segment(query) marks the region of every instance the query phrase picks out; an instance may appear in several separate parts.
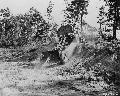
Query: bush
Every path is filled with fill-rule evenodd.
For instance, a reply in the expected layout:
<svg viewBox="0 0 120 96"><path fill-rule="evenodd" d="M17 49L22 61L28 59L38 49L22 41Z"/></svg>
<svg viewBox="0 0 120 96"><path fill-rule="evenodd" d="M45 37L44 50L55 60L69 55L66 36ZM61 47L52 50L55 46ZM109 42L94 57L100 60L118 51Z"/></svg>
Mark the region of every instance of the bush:
<svg viewBox="0 0 120 96"><path fill-rule="evenodd" d="M93 54L95 54L89 61L84 63L85 65L86 66L87 66L95 72L96 76L97 77L101 76L106 83L110 85L113 84L115 87L120 88L120 45L119 40L111 40L111 42L108 42L101 39L101 41L99 38L99 41L96 46L98 46L95 48L98 48L97 51L94 51Z"/></svg>

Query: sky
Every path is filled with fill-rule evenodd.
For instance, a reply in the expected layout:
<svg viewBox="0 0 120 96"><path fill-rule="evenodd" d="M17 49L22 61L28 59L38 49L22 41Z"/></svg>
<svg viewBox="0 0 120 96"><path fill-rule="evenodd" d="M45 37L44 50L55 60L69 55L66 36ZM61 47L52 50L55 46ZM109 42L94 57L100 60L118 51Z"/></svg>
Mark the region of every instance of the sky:
<svg viewBox="0 0 120 96"><path fill-rule="evenodd" d="M8 7L11 11L12 13L16 15L17 14L23 13L23 14L28 11L31 7L35 7L38 11L40 11L43 16L46 14L46 10L49 4L49 2L50 0L4 0L0 0L0 9L3 8L4 8ZM84 20L89 24L94 27L99 27L99 24L97 24L97 18L99 10L99 8L102 4L103 6L103 2L101 2L98 0L90 0L90 1L89 5L87 9L88 9L88 15L84 16ZM63 19L63 11L61 10L65 9L65 4L64 0L51 0L53 3L54 3L53 12L52 14L54 18L55 22L57 22L59 25ZM71 0L67 0L69 1Z"/></svg>

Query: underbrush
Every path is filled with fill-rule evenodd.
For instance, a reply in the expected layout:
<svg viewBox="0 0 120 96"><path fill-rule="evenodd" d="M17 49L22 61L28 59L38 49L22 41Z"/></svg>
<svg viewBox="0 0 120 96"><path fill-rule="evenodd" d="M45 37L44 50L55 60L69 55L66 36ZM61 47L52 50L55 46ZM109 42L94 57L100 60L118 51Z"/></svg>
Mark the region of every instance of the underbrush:
<svg viewBox="0 0 120 96"><path fill-rule="evenodd" d="M58 65L56 69L55 68L56 66L51 68L46 68L46 70L50 70L54 69L55 70L58 68L59 70L56 71L58 76L63 76L60 78L64 78L64 80L60 80L54 81L55 85L58 85L58 87L63 88L64 86L70 90L74 90L75 92L82 91L82 93L86 96L86 95L91 96L119 96L120 92L120 51L119 41L113 40L115 41L108 42L102 40L102 39L100 40L95 41L97 42L92 43L92 45L88 42L82 42L84 43L79 45L82 46L77 48L79 48L76 54L66 63L64 64L66 65L59 66ZM10 55L6 57L11 57L10 59L8 58L9 63L10 62L14 61L18 62L21 61L25 61L25 63L22 63L18 65L21 66L22 66L23 69L34 69L34 68L36 65L30 62L28 62L26 63L27 60L31 58L34 61L38 56L37 51L25 53L22 51L12 51ZM6 52L5 57L7 53Z"/></svg>
<svg viewBox="0 0 120 96"><path fill-rule="evenodd" d="M92 43L95 45L92 45L87 42L83 44L82 45L81 52L77 54L74 58L70 58L72 59L68 62L69 68L68 66L61 70L60 73L62 75L67 75L65 74L74 75L80 75L79 78L74 79L77 80L84 81L88 84L89 82L90 86L92 83L95 88L98 88L96 87L95 86L95 81L98 86L100 82L100 86L102 86L102 91L104 90L106 92L102 92L107 94L106 96L118 96L120 93L120 50L119 52L120 48L119 42L118 40L114 40L110 42L104 41L102 39L98 39L95 43ZM101 92L98 92L96 93L100 93L96 95L100 96L104 96L101 91L99 90ZM103 86L102 83L102 82L104 82ZM94 88L93 90L95 91Z"/></svg>

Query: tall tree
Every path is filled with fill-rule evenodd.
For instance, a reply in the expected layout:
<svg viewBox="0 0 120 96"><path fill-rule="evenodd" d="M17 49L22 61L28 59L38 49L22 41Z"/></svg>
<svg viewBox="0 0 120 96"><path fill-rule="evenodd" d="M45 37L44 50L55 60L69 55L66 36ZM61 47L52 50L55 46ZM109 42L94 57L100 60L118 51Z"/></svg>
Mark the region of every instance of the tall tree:
<svg viewBox="0 0 120 96"><path fill-rule="evenodd" d="M99 14L97 18L98 18L98 22L96 22L100 24L99 33L101 35L104 40L106 40L106 34L104 33L103 35L103 31L106 32L107 31L108 33L108 31L111 32L111 30L105 28L108 27L106 28L111 27L111 23L109 22L107 22L107 12L105 12L105 6L101 6L99 9ZM105 27L102 27L103 26ZM110 34L111 33L109 33L109 34Z"/></svg>
<svg viewBox="0 0 120 96"><path fill-rule="evenodd" d="M70 5L69 3L65 11L69 12L68 16L69 14L68 19L74 19L75 22L74 23L80 20L81 20L81 23L82 21L83 16L87 14L87 12L88 0L75 0L70 2L72 3ZM81 19L80 18L81 15Z"/></svg>
<svg viewBox="0 0 120 96"><path fill-rule="evenodd" d="M82 30L82 26L83 16L87 14L88 12L87 11L87 7L89 3L89 0L73 0L73 2L72 0L70 4L67 4L67 7L65 11L66 16L65 14L66 18L65 18L67 22L68 20L68 22L73 24L73 27L75 27L76 23L77 22L81 20L81 32Z"/></svg>
<svg viewBox="0 0 120 96"><path fill-rule="evenodd" d="M100 29L101 29L103 21L104 21L106 16L105 7L103 6L102 5L99 9L99 16L96 18L98 18L98 22L96 22L100 24Z"/></svg>
<svg viewBox="0 0 120 96"><path fill-rule="evenodd" d="M116 39L116 31L118 28L119 21L120 19L120 15L119 17L120 13L119 15L120 7L120 0L103 0L106 2L106 6L109 6L108 15L107 14L108 21L113 21L113 39Z"/></svg>

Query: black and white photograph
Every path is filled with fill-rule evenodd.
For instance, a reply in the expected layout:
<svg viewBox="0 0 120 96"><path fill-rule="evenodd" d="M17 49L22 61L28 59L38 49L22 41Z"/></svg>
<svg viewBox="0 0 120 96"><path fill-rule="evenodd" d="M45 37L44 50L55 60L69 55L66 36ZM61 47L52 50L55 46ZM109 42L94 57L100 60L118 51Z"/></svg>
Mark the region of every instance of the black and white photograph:
<svg viewBox="0 0 120 96"><path fill-rule="evenodd" d="M0 0L0 96L120 96L120 0Z"/></svg>

